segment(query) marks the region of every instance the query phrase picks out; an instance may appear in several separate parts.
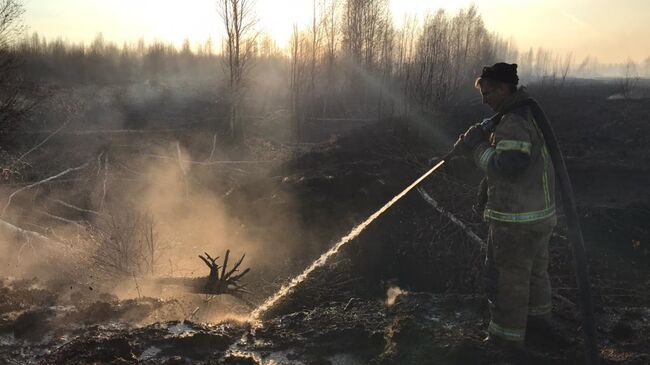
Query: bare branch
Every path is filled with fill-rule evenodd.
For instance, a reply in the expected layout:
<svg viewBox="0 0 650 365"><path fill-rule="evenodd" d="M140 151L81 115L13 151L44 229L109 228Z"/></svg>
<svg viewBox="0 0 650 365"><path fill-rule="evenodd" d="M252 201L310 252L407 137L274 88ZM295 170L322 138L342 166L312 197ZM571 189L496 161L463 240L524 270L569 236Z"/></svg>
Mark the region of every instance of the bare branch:
<svg viewBox="0 0 650 365"><path fill-rule="evenodd" d="M227 279L230 278L233 273L237 271L238 268L244 260L245 254L244 254L233 267L229 272L225 274L225 278Z"/></svg>
<svg viewBox="0 0 650 365"><path fill-rule="evenodd" d="M100 216L103 216L104 214L100 212L92 210L82 208L78 207L66 202L59 199L48 199L59 204L65 207L84 213L89 213Z"/></svg>
<svg viewBox="0 0 650 365"><path fill-rule="evenodd" d="M464 233L481 247L481 249L486 250L488 245L479 237L464 223L450 212L445 209L439 205L437 201L430 196L422 187L417 189L422 198L441 214L446 217L455 224L462 229Z"/></svg>
<svg viewBox="0 0 650 365"><path fill-rule="evenodd" d="M80 221L77 221L66 218L52 214L44 210L39 210L39 212L50 218L60 221L64 223L75 225L78 229L84 230L85 228Z"/></svg>
<svg viewBox="0 0 650 365"><path fill-rule="evenodd" d="M183 178L185 190L185 199L188 199L189 195L189 184L188 180L187 173L183 165L182 153L181 152L180 143L176 141L176 145L177 159L178 165Z"/></svg>
<svg viewBox="0 0 650 365"><path fill-rule="evenodd" d="M109 162L108 158L108 154L107 152L104 156L104 176L102 188L102 194L99 206L99 211L103 211L105 200L107 194L108 176Z"/></svg>
<svg viewBox="0 0 650 365"><path fill-rule="evenodd" d="M59 128L49 135L42 141L20 156L14 163L15 164L16 164L22 161L28 155L42 146L48 141L62 130L69 122L69 120L66 120Z"/></svg>
<svg viewBox="0 0 650 365"><path fill-rule="evenodd" d="M7 210L11 203L14 196L23 191L35 187L39 186L43 184L61 177L69 173L81 170L85 168L88 164L88 161L82 165L74 168L69 168L55 175L34 183L21 188L15 191L9 196L7 201L0 215L0 217L4 217Z"/></svg>
<svg viewBox="0 0 650 365"><path fill-rule="evenodd" d="M203 162L212 162L215 153L216 147L217 138L217 134L216 133L213 135L212 146L209 157Z"/></svg>
<svg viewBox="0 0 650 365"><path fill-rule="evenodd" d="M231 250L226 250L226 253L224 258L223 267L222 265L221 279L222 283L225 279L225 271L227 267L230 251Z"/></svg>

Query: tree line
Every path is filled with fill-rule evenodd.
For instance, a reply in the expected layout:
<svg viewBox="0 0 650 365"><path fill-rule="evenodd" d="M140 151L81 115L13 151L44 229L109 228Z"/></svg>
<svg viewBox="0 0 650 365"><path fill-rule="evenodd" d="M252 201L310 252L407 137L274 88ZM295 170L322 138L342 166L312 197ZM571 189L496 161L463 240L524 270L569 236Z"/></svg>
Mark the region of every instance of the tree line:
<svg viewBox="0 0 650 365"><path fill-rule="evenodd" d="M578 62L571 53L562 56L541 48L520 51L513 42L489 31L486 27L477 8L473 6L451 13L444 10L418 16L406 16L397 22L390 11L389 0L312 0L313 10L310 24L302 29L295 25L289 44L281 50L270 37L258 31L254 0L218 0L215 21L221 23L225 36L216 43L211 40L193 45L186 39L180 47L157 41L147 43L143 40L121 45L108 41L99 33L89 45L71 43L60 39L48 40L36 34L21 38L0 34L4 39L15 38L15 42L0 43L3 55L19 62L12 63L12 72L19 74L21 79L34 84L51 84L67 86L83 84L102 84L146 81L156 83L169 80L212 82L222 86L222 101L228 103L230 132L233 139L241 139L245 134L245 116L258 97L251 89L268 76L269 70L281 73L277 91L284 96L296 139L300 139L305 122L338 119L374 120L406 117L415 113L427 113L474 98L473 81L483 66L500 61L517 62L521 79L527 83L535 82L554 87L563 87L570 77L593 75L604 72L650 73L650 57L644 64L604 65L589 56ZM2 0L22 12L18 0Z"/></svg>

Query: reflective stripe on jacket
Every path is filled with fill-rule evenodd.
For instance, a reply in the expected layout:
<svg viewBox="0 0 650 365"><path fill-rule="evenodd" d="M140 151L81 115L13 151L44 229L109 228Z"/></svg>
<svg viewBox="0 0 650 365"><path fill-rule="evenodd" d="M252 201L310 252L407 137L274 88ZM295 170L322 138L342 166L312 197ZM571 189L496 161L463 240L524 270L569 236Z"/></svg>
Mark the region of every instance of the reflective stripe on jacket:
<svg viewBox="0 0 650 365"><path fill-rule="evenodd" d="M474 162L486 172L488 188L488 198L483 218L488 221L516 223L532 223L545 221L555 226L555 172L541 132L535 122L529 107L525 106L504 114L490 138L490 142L481 144L474 149ZM516 156L524 157L525 164L519 167L515 174L506 174L507 167L499 166L499 163L515 163L504 157ZM521 87L505 102L502 109L506 110L509 105L528 97L525 90Z"/></svg>

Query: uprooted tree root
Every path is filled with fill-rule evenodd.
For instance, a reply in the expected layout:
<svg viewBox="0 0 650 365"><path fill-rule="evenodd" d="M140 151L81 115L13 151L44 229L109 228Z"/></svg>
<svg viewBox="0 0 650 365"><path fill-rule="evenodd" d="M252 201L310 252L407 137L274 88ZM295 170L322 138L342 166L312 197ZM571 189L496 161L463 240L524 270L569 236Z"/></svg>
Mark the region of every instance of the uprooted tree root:
<svg viewBox="0 0 650 365"><path fill-rule="evenodd" d="M190 293L203 294L210 296L230 295L242 301L250 307L255 305L243 296L252 294L241 281L244 276L250 272L250 267L240 272L239 269L245 257L245 254L235 263L231 269L228 269L228 263L230 254L230 250L226 250L223 262L221 266L216 262L220 257L213 258L207 253L198 257L210 268L210 272L207 277L191 278L161 278L156 281L161 285L171 285L180 286Z"/></svg>

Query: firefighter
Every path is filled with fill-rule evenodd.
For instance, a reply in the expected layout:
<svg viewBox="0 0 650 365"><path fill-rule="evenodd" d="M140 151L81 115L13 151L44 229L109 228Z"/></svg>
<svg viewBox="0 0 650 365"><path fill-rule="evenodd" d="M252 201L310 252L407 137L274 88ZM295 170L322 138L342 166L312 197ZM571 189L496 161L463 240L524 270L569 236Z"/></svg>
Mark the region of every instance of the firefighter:
<svg viewBox="0 0 650 365"><path fill-rule="evenodd" d="M548 249L549 239L556 222L554 187L555 173L545 142L528 106L520 102L528 97L524 87L518 87L517 64L498 63L484 68L475 85L482 95L483 103L499 114L493 132L487 134L478 125L470 127L456 142L455 149L465 152L485 174L484 184L486 193L482 210L483 218L489 225L488 248L486 262L486 289L491 316L486 340L493 343L520 346L524 341L527 329L550 329L551 305L551 290L548 271L549 256Z"/></svg>

